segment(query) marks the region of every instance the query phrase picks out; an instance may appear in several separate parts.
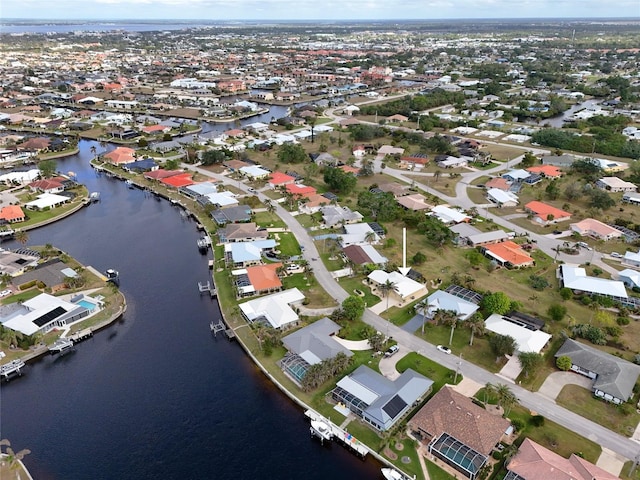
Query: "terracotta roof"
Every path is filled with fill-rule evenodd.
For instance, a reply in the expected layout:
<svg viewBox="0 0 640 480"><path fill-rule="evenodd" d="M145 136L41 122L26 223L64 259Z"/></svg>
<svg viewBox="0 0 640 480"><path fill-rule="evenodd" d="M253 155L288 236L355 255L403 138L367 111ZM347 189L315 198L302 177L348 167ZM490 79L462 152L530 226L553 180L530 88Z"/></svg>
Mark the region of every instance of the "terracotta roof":
<svg viewBox="0 0 640 480"><path fill-rule="evenodd" d="M607 472L601 468L573 454L568 460L527 438L526 438L521 445L516 456L510 461L507 468L527 480L611 480L619 478Z"/></svg>
<svg viewBox="0 0 640 480"><path fill-rule="evenodd" d="M63 187L63 183L61 181L54 179L42 179L30 183L29 186L32 188L41 190L45 191L53 189L57 189Z"/></svg>
<svg viewBox="0 0 640 480"><path fill-rule="evenodd" d="M158 170L146 172L144 174L144 178L159 180L170 177L183 174L182 170L170 170L158 169Z"/></svg>
<svg viewBox="0 0 640 480"><path fill-rule="evenodd" d="M558 167L550 165L539 165L541 166L536 166L528 168L525 170L531 173L541 174L547 177L558 177L562 175L562 171Z"/></svg>
<svg viewBox="0 0 640 480"><path fill-rule="evenodd" d="M317 193L315 194L310 195L306 196L307 200L304 205L309 208L319 206L325 205L329 205L331 203L329 199L328 199L322 195Z"/></svg>
<svg viewBox="0 0 640 480"><path fill-rule="evenodd" d="M281 281L276 272L278 268L283 265L280 263L272 263L272 264L252 266L246 268L248 278L256 292L272 289L280 288L282 285Z"/></svg>
<svg viewBox="0 0 640 480"><path fill-rule="evenodd" d="M21 220L25 218L24 212L22 210L20 206L14 205L9 205L1 208L0 211L0 218L10 222L12 221Z"/></svg>
<svg viewBox="0 0 640 480"><path fill-rule="evenodd" d="M340 166L339 168L346 173L349 173L358 174L359 170L358 168L347 165L342 165L344 166Z"/></svg>
<svg viewBox="0 0 640 480"><path fill-rule="evenodd" d="M136 150L126 147L118 147L111 152L104 155L105 158L116 164L123 163L130 163L136 160L134 156Z"/></svg>
<svg viewBox="0 0 640 480"><path fill-rule="evenodd" d="M195 184L192 178L190 172L187 172L167 177L161 180L162 183L171 186L172 186L177 188Z"/></svg>
<svg viewBox="0 0 640 480"><path fill-rule="evenodd" d="M553 215L554 220L555 219L570 217L571 213L565 211L552 206L540 201L531 201L525 205L525 208L541 218L546 220L548 215Z"/></svg>
<svg viewBox="0 0 640 480"><path fill-rule="evenodd" d="M485 250L489 251L496 256L515 266L531 264L533 262L533 258L528 255L519 245L511 241L505 241L505 242L494 244L484 246Z"/></svg>
<svg viewBox="0 0 640 480"><path fill-rule="evenodd" d="M487 182L486 182L485 186L487 189L494 188L499 189L504 191L508 191L510 189L510 185L508 183L504 178L499 177L491 179Z"/></svg>
<svg viewBox="0 0 640 480"><path fill-rule="evenodd" d="M281 172L273 172L270 177L270 183L274 184L275 185L280 185L288 183L291 183L295 181L295 178L289 175L285 174Z"/></svg>
<svg viewBox="0 0 640 480"><path fill-rule="evenodd" d="M446 386L436 393L429 401L409 422L411 426L429 434L433 438L437 437L444 432L477 451L485 455L489 455L495 445L499 442L509 426L510 422L498 415L493 415L486 410L476 405L467 397L457 392L450 387Z"/></svg>
<svg viewBox="0 0 640 480"><path fill-rule="evenodd" d="M295 184L287 184L286 187L286 191L294 195L302 196L306 197L318 193L314 187Z"/></svg>

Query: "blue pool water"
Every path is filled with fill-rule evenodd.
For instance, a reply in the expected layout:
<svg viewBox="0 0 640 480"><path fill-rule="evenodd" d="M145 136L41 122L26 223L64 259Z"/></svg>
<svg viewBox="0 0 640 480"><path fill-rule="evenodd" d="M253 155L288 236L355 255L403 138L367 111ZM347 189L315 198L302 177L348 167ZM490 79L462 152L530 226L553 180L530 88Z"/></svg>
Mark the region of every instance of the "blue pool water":
<svg viewBox="0 0 640 480"><path fill-rule="evenodd" d="M89 301L85 300L81 300L78 302L78 306L79 305L86 308L91 311L92 310L95 308L95 304Z"/></svg>

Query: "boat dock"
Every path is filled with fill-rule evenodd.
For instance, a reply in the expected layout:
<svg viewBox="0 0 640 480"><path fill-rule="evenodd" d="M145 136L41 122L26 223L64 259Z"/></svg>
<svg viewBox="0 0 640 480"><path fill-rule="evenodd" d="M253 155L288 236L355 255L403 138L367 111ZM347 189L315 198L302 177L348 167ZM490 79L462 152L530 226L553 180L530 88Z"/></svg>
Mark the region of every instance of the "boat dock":
<svg viewBox="0 0 640 480"><path fill-rule="evenodd" d="M3 379L8 382L12 378L23 375L21 369L25 366L25 362L21 359L17 359L5 364L0 366L0 379Z"/></svg>
<svg viewBox="0 0 640 480"><path fill-rule="evenodd" d="M210 294L211 298L215 297L217 294L216 290L214 286L212 286L210 281L205 282L207 283L199 282L198 283L198 287L200 294L203 294L208 292Z"/></svg>
<svg viewBox="0 0 640 480"><path fill-rule="evenodd" d="M201 252L205 252L208 250L212 243L211 239L208 235L204 235L203 237L197 240L197 245L199 249Z"/></svg>
<svg viewBox="0 0 640 480"><path fill-rule="evenodd" d="M65 338L67 338L73 342L74 344L91 337L93 336L93 331L89 328L87 328L80 331L74 333Z"/></svg>
<svg viewBox="0 0 640 480"><path fill-rule="evenodd" d="M313 410L310 409L305 411L305 416L314 421L318 421L326 424L330 431L331 438L332 438L345 446L363 458L369 453L369 448L358 440L345 430L334 424L332 422Z"/></svg>
<svg viewBox="0 0 640 480"><path fill-rule="evenodd" d="M232 340L236 338L235 330L227 327L221 318L216 324L213 320L210 324L210 329L213 334L217 337L217 332L224 332L228 339Z"/></svg>
<svg viewBox="0 0 640 480"><path fill-rule="evenodd" d="M53 344L48 347L48 349L51 355L60 353L62 355L74 349L74 343L71 339L67 338L60 338L53 343Z"/></svg>

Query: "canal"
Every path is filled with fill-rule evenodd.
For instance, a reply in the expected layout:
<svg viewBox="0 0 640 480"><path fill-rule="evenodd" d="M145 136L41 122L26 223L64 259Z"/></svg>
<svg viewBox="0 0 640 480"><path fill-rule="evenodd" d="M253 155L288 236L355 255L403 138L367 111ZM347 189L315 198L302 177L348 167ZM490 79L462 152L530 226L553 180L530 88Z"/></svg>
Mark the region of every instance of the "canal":
<svg viewBox="0 0 640 480"><path fill-rule="evenodd" d="M0 387L0 438L8 438L16 450L27 448L33 451L24 460L36 480L99 479L204 479L227 478L252 479L327 479L380 478L377 464L373 460L362 461L336 444L327 447L310 438L303 412L269 383L236 343L211 336L208 322L220 316L216 303L198 293L197 282L208 279L207 262L195 246L198 235L195 223L180 216L178 208L105 176L97 177L89 165L91 141L80 141L80 154L58 162L59 171L72 171L92 191L100 191L102 200L59 222L30 232L29 244L51 244L101 271L112 266L121 272L121 288L128 301L128 309L122 320L75 347L76 351L61 357L44 357L28 366L24 376ZM4 243L6 249L17 245Z"/></svg>

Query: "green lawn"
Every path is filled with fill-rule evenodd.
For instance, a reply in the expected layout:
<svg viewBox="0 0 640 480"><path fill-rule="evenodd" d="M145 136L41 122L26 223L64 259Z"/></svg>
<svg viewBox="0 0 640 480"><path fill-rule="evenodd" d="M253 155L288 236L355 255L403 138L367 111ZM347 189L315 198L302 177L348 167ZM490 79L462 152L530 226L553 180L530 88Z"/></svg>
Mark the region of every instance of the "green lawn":
<svg viewBox="0 0 640 480"><path fill-rule="evenodd" d="M617 406L596 398L590 391L577 385L565 385L556 400L557 403L565 408L593 421L624 436L631 436L640 420L640 416L631 405L621 406Z"/></svg>
<svg viewBox="0 0 640 480"><path fill-rule="evenodd" d="M344 277L339 279L339 282L345 291L350 294L354 294L354 290L360 290L365 294L364 299L368 308L380 302L382 300L377 296L372 294L370 288L366 285L362 283L362 276L358 275L353 277Z"/></svg>
<svg viewBox="0 0 640 480"><path fill-rule="evenodd" d="M263 212L258 212L253 215L253 221L258 225L262 227L269 228L282 228L286 227L285 222L278 217L275 213L270 213L265 211Z"/></svg>
<svg viewBox="0 0 640 480"><path fill-rule="evenodd" d="M423 375L431 379L434 383L432 390L432 394L436 393L446 384L454 384L455 372L416 352L411 352L397 362L396 368L401 373L410 368ZM462 380L462 375L458 375L458 382Z"/></svg>
<svg viewBox="0 0 640 480"><path fill-rule="evenodd" d="M300 255L301 251L297 240L292 233L279 232L271 234L275 238L279 238L279 243L278 248L283 256L293 256Z"/></svg>

